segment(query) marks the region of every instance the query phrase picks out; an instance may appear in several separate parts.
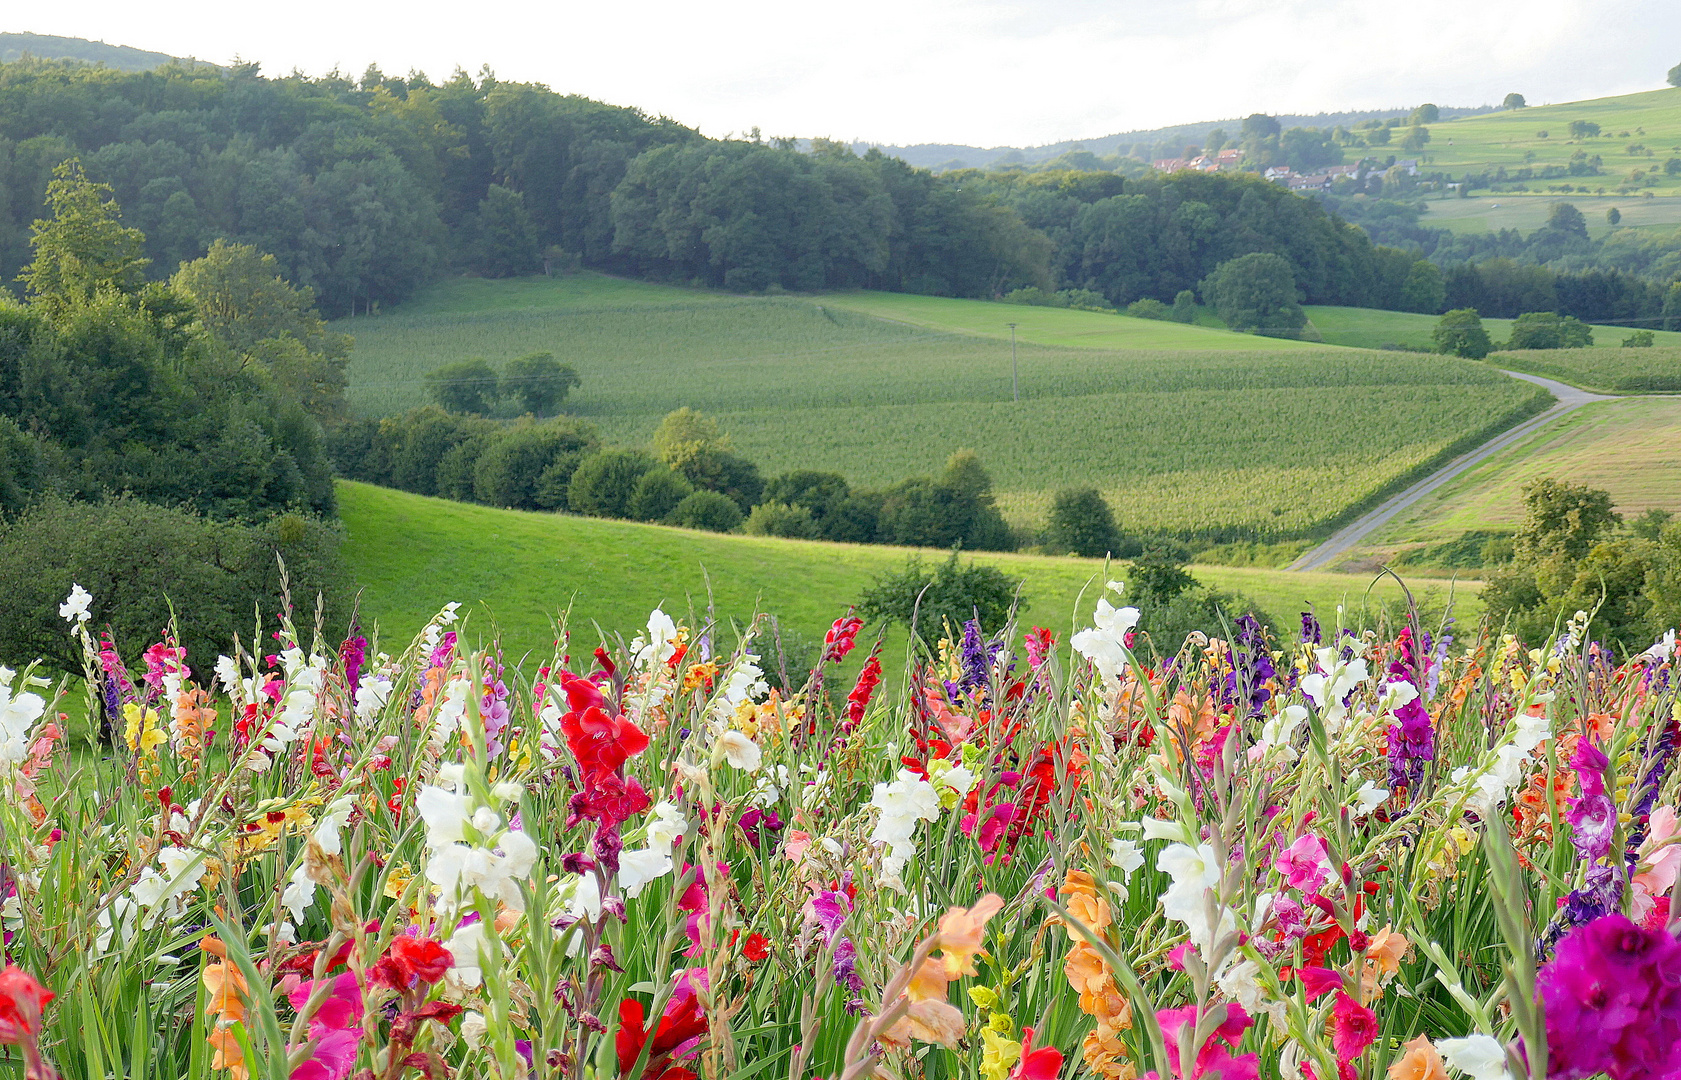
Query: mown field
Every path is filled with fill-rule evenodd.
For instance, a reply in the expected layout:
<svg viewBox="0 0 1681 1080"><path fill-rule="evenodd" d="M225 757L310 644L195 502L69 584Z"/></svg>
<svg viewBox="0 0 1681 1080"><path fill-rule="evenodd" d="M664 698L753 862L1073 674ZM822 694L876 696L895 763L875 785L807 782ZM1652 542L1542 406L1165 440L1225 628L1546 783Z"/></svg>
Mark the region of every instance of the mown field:
<svg viewBox="0 0 1681 1080"><path fill-rule="evenodd" d="M1549 183L1615 187L1637 169L1645 172L1640 188L1672 193L1681 188L1681 178L1665 175L1662 164L1671 156L1681 156L1681 88L1665 88L1642 93L1497 112L1428 125L1431 138L1422 155L1430 169L1455 173L1489 171L1504 166L1508 171L1550 164L1566 165L1576 150L1602 156L1604 175L1531 182L1531 188ZM1568 130L1571 120L1593 121L1602 127L1600 137L1572 139ZM1642 147L1632 154L1629 147Z"/></svg>
<svg viewBox="0 0 1681 1080"><path fill-rule="evenodd" d="M952 451L967 447L980 451L1008 518L1036 526L1056 489L1086 484L1104 490L1125 525L1212 538L1293 536L1317 529L1412 471L1505 425L1534 401L1536 392L1480 365L1446 358L1358 352L1106 315L918 297L897 310L922 312L929 325L912 325L839 306L834 298L731 297L580 275L572 279L451 283L404 311L338 324L356 335L349 396L358 412L383 416L424 402L424 374L444 362L480 355L495 362L543 349L578 367L583 383L566 405L618 445L642 445L668 411L685 405L718 415L739 449L770 475L792 468L830 469L872 488L936 470ZM1140 333L1240 343L1253 348L1213 351L1170 348L1097 349L1055 344L1091 322L1141 325ZM1011 400L1011 348L1003 321L1045 316L1017 347L1021 401ZM983 316L996 319L1003 336L973 334ZM878 312L886 302L865 294L850 300Z"/></svg>
<svg viewBox="0 0 1681 1080"><path fill-rule="evenodd" d="M1431 348L1434 344L1432 335L1440 316L1426 314L1324 305L1307 305L1305 309L1315 327L1327 343L1363 348L1378 348L1386 344ZM1595 350L1608 345L1613 352L1631 331L1626 327L1595 325L1593 329ZM1483 324L1496 344L1509 338L1513 319L1484 318ZM1681 331L1653 331L1658 345L1681 347ZM1652 350L1628 350L1646 352Z"/></svg>
<svg viewBox="0 0 1681 1080"><path fill-rule="evenodd" d="M1550 425L1522 443L1466 472L1400 517L1375 538L1375 546L1446 541L1474 529L1514 527L1522 521L1521 487L1534 478L1550 476L1609 491L1619 512L1629 517L1653 508L1681 511L1681 398L1658 397L1592 403Z"/></svg>
<svg viewBox="0 0 1681 1080"><path fill-rule="evenodd" d="M1462 198L1432 198L1423 203L1428 211L1419 223L1425 227L1446 229L1455 233L1466 234L1515 229L1527 234L1545 225L1554 203L1567 202L1583 212L1590 236L1600 239L1616 229L1672 230L1681 225L1681 197L1672 195L1649 198L1627 194L1596 195L1579 193L1507 193ZM1532 184L1541 187L1568 182L1573 186L1591 185L1597 188L1606 177L1586 177ZM1621 216L1618 226L1611 226L1605 214L1615 207Z"/></svg>
<svg viewBox="0 0 1681 1080"><path fill-rule="evenodd" d="M1501 352L1490 356L1489 361L1506 368L1554 378L1587 388L1613 393L1650 393L1681 392L1681 347L1629 349L1597 348L1560 350L1525 350Z"/></svg>
<svg viewBox="0 0 1681 1080"><path fill-rule="evenodd" d="M385 637L407 638L448 600L467 602L482 633L498 626L511 653L547 649L552 619L568 608L575 638L593 645L593 622L616 631L641 625L652 606L664 604L669 613L713 610L722 618L747 619L756 611L775 614L789 632L819 642L824 628L880 574L903 566L910 549L725 535L577 516L509 511L430 498L351 482L340 482L339 498L347 539L343 550L361 587L364 623L378 623ZM1378 603L1398 601L1401 593L1391 578L1374 583L1370 575L1295 573L1253 568L1192 567L1198 580L1252 597L1280 625L1289 625L1306 606L1330 613L1340 603L1364 611L1369 593ZM988 552L972 558L1025 578L1026 621L1055 629L1060 636L1073 625L1076 601L1086 591L1081 612L1087 619L1103 580L1102 561ZM1478 611L1474 585L1460 585L1456 610L1469 617ZM928 561L944 558L939 552L919 552Z"/></svg>

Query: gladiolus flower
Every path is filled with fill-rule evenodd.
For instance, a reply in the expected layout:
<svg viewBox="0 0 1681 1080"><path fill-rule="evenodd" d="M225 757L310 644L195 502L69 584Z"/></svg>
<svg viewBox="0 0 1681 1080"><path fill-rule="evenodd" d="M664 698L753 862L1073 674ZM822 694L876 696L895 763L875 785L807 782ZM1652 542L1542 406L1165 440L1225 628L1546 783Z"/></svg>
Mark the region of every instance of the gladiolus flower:
<svg viewBox="0 0 1681 1080"><path fill-rule="evenodd" d="M1361 1005L1344 991L1339 990L1336 1002L1333 1008L1332 1039L1333 1048L1340 1063L1350 1062L1361 1054L1378 1037L1378 1026L1376 1017L1372 1010Z"/></svg>
<svg viewBox="0 0 1681 1080"><path fill-rule="evenodd" d="M1387 1071L1387 1080L1448 1080L1441 1055L1425 1036L1419 1036L1404 1044L1405 1054L1390 1065Z"/></svg>
<svg viewBox="0 0 1681 1080"><path fill-rule="evenodd" d="M1034 1048L1033 1043L1034 1029L1024 1026L1021 1053L1016 1069L1010 1074L1010 1080L1055 1080L1062 1066L1063 1056L1059 1050L1050 1047Z"/></svg>

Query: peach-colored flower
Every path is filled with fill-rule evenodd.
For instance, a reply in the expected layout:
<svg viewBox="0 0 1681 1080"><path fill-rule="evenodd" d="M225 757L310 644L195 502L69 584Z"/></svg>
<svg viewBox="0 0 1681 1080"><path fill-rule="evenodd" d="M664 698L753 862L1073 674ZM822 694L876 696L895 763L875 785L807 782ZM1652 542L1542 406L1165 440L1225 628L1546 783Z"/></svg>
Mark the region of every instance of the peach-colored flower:
<svg viewBox="0 0 1681 1080"><path fill-rule="evenodd" d="M985 926L990 918L1002 909L1004 902L1000 896L988 893L970 909L953 907L939 920L939 944L948 980L964 975L977 975L973 957L982 950Z"/></svg>
<svg viewBox="0 0 1681 1080"><path fill-rule="evenodd" d="M1419 1036L1404 1044L1405 1052L1403 1056L1391 1064L1387 1072L1388 1080L1448 1080L1442 1058L1427 1037Z"/></svg>

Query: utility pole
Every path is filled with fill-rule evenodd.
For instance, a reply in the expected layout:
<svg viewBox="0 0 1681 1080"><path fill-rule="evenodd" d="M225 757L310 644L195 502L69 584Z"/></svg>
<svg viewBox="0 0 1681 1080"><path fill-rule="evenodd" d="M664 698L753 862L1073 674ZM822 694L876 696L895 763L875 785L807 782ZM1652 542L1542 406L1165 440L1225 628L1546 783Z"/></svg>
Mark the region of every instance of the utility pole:
<svg viewBox="0 0 1681 1080"><path fill-rule="evenodd" d="M1019 402L1019 387L1017 363L1016 328L1018 323L1012 322L1007 324L1012 333L1012 397L1014 402Z"/></svg>

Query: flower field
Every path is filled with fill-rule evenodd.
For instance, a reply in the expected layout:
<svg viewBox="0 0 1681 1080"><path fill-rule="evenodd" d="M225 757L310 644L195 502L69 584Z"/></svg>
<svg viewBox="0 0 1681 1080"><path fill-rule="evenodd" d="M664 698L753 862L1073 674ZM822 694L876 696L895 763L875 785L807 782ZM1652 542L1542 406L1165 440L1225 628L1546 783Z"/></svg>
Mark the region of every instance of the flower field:
<svg viewBox="0 0 1681 1080"><path fill-rule="evenodd" d="M118 656L97 625L98 599L77 587L59 609L85 657L88 712L108 718L110 746L66 746L64 693L37 664L0 669L0 765L11 796L4 804L0 1069L22 1077L435 1078L1108 1078L1652 1078L1681 1076L1681 951L1669 915L1681 857L1673 764L1679 719L1673 636L1621 662L1582 636L1583 615L1535 647L1483 629L1406 624L1358 633L1311 619L1276 641L1244 618L1162 658L1132 633L1138 613L1105 597L1070 639L1016 624L988 638L973 623L891 659L850 614L838 611L813 672L764 672L756 661L760 626L683 625L656 609L628 640L561 628L553 656L521 665L475 640L450 604L410 643L344 639L286 615L218 657L186 656L170 630L140 656ZM837 675L849 653L868 657L856 679Z"/></svg>

